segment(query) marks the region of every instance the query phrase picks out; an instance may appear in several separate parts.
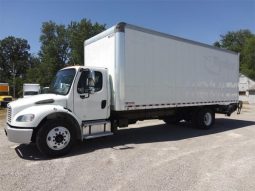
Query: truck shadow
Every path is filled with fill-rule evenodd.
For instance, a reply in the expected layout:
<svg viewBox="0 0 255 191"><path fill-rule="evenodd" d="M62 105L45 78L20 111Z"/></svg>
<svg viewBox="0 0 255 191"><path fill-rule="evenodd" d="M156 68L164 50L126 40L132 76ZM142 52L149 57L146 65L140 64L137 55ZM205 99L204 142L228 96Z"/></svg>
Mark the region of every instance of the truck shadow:
<svg viewBox="0 0 255 191"><path fill-rule="evenodd" d="M99 138L95 139L87 140L76 145L75 145L70 153L64 157L86 154L92 152L96 150L107 148L111 148L117 150L136 149L132 146L126 146L132 144L138 144L158 142L172 141L176 141L191 138L202 136L206 136L227 131L245 127L255 125L255 121L248 121L233 119L217 118L215 125L212 129L208 130L201 130L192 128L190 124L186 123L182 123L178 125L172 125L172 126L164 124L144 127L140 128L124 128L117 132L117 134L113 136ZM23 144L18 146L15 150L19 157L26 160L49 160L45 157L39 152L34 144L27 145Z"/></svg>

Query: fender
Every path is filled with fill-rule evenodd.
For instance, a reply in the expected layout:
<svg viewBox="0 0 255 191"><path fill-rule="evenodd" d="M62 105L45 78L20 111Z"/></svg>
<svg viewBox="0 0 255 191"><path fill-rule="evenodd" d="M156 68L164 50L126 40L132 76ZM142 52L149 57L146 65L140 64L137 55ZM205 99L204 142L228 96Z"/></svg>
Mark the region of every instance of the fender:
<svg viewBox="0 0 255 191"><path fill-rule="evenodd" d="M55 105L40 105L36 106L32 106L25 109L21 111L15 115L11 125L16 127L27 128L27 127L31 128L35 128L39 126L39 125L42 121L44 119L48 116L53 116L53 114L62 113L68 115L74 119L79 125L81 124L81 120L74 115L73 113L61 106ZM20 116L26 114L34 114L35 117L34 118L31 122L17 122L16 119Z"/></svg>

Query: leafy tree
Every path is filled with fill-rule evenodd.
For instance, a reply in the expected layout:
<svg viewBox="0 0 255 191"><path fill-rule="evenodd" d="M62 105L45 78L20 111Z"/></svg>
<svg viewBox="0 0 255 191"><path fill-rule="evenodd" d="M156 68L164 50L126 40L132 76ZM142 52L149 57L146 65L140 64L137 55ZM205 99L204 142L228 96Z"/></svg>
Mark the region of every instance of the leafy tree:
<svg viewBox="0 0 255 191"><path fill-rule="evenodd" d="M241 30L237 31L232 31L220 36L221 37L220 41L215 41L214 46L226 49L240 53L240 72L249 77L255 79L255 74L254 76L255 71L254 62L254 41L255 35L248 30Z"/></svg>
<svg viewBox="0 0 255 191"><path fill-rule="evenodd" d="M70 51L67 31L64 25L58 25L55 23L51 21L43 23L42 28L42 33L40 38L41 44L42 42L41 49L39 56L41 61L40 72L39 81L40 81L42 85L49 85L49 84L51 80L59 69L64 67L67 65L68 61L68 56Z"/></svg>
<svg viewBox="0 0 255 191"><path fill-rule="evenodd" d="M98 23L92 24L90 20L83 19L79 22L70 22L72 23L68 25L68 29L70 44L70 54L69 61L71 65L83 65L84 63L84 41L87 39L92 37L101 32L105 30L105 25L102 25Z"/></svg>
<svg viewBox="0 0 255 191"><path fill-rule="evenodd" d="M30 66L26 72L26 78L25 83L39 83L40 85L41 81L41 75L40 71L41 66L41 62L39 58L35 56L31 56L30 59Z"/></svg>
<svg viewBox="0 0 255 191"><path fill-rule="evenodd" d="M2 40L0 40L0 81L3 82L7 82L13 87L11 90L13 94L14 97L16 97L16 93L20 91L20 85L16 86L16 82L18 82L24 79L26 74L26 70L28 69L29 65L29 59L30 55L29 50L30 50L30 46L27 41L27 40L19 38L16 38L12 36L10 36Z"/></svg>
<svg viewBox="0 0 255 191"><path fill-rule="evenodd" d="M58 70L69 65L83 65L84 61L84 41L89 38L105 30L105 26L98 23L91 23L91 20L83 19L78 22L72 22L68 25L59 25L51 21L42 23L40 40L41 44L41 48L37 57L29 53L30 47L28 43L25 39L17 38L10 36L0 41L0 82L8 82L13 87L11 91L15 90L13 95L17 94L22 95L22 88L23 83L38 83L43 86L48 86Z"/></svg>
<svg viewBox="0 0 255 191"><path fill-rule="evenodd" d="M234 31L228 32L228 33L224 35L220 35L221 38L220 41L217 41L213 44L216 46L230 50L237 52L241 52L245 44L247 38L254 36L251 32L252 31L246 30L238 30L240 31L232 32Z"/></svg>
<svg viewBox="0 0 255 191"><path fill-rule="evenodd" d="M241 66L241 71L249 77L253 79L255 79L255 36L254 36L247 39L246 38L246 42L242 51L243 57L243 64Z"/></svg>
<svg viewBox="0 0 255 191"><path fill-rule="evenodd" d="M41 63L38 67L30 70L29 75L31 79L35 79L35 74L39 74L36 80L43 86L48 86L58 70L66 66L71 65L83 65L84 61L84 40L89 38L101 32L105 29L105 25L101 25L97 23L93 24L89 20L83 19L79 22L71 22L67 27L63 25L58 25L51 21L43 23L42 28L42 33L40 38L41 44L42 42L41 49L39 56Z"/></svg>

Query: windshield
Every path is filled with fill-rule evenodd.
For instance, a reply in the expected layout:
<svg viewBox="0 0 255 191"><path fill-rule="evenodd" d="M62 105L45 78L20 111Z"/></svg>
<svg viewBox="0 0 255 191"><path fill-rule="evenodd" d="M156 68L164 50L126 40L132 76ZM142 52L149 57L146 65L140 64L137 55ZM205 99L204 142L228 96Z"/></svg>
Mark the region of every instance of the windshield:
<svg viewBox="0 0 255 191"><path fill-rule="evenodd" d="M68 93L70 89L76 72L75 69L66 69L64 70L60 70L56 75L51 84L50 88L49 93L53 93L63 95L69 94Z"/></svg>

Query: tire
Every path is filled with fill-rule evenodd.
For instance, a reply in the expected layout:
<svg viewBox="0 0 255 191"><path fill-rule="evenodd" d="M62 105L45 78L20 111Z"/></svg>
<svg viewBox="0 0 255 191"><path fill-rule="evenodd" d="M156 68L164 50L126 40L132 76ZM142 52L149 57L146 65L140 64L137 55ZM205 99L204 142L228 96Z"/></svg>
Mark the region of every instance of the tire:
<svg viewBox="0 0 255 191"><path fill-rule="evenodd" d="M205 130L209 129L214 125L215 121L215 112L212 110L208 108L204 108L198 111L193 113L192 119L192 123L194 127L201 129L205 129Z"/></svg>
<svg viewBox="0 0 255 191"><path fill-rule="evenodd" d="M75 138L75 133L70 124L67 122L63 120L49 120L44 123L38 131L37 135L36 136L36 143L37 147L41 153L49 157L57 157L62 156L68 153L70 150L74 142Z"/></svg>

